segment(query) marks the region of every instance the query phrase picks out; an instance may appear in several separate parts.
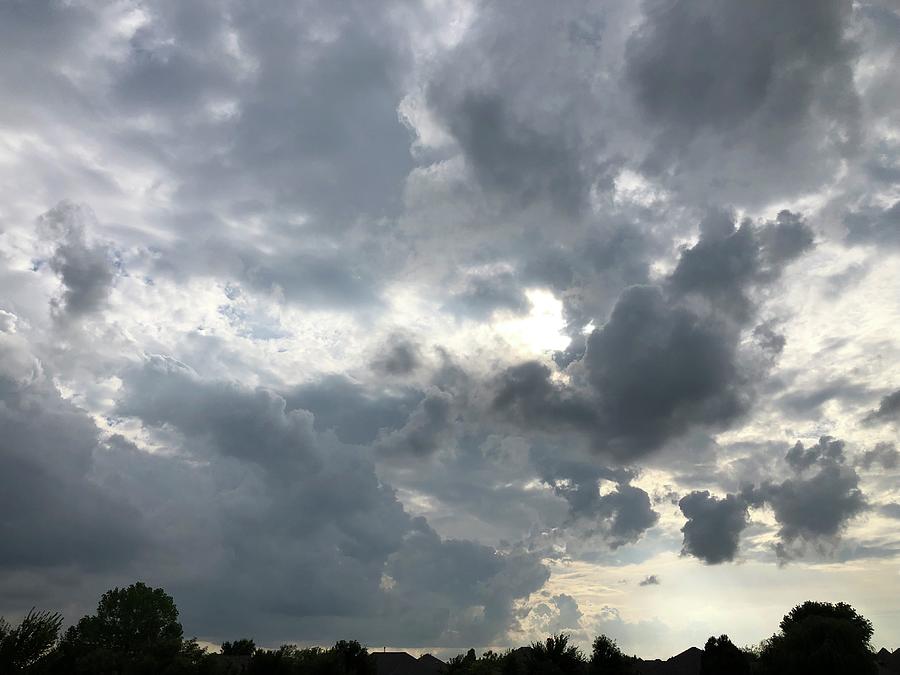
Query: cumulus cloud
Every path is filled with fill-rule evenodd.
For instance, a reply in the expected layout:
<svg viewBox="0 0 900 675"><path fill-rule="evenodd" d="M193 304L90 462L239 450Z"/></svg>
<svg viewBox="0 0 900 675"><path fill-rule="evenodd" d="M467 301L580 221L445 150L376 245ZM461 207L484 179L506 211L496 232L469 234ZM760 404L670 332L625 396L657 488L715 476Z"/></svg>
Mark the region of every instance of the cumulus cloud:
<svg viewBox="0 0 900 675"><path fill-rule="evenodd" d="M62 285L62 291L59 297L53 299L52 306L60 317L74 319L100 310L106 303L116 274L113 254L107 247L88 243L86 231L89 223L96 219L88 207L68 202L62 202L38 218L38 232L55 245L48 266L58 277Z"/></svg>
<svg viewBox="0 0 900 675"><path fill-rule="evenodd" d="M0 530L0 566L8 575L21 570L52 571L69 567L85 574L117 569L133 560L149 545L152 534L136 506L93 479L97 461L109 450L96 426L87 414L62 397L52 381L22 343L0 333L0 425L4 430L0 444L0 507L5 515Z"/></svg>
<svg viewBox="0 0 900 675"><path fill-rule="evenodd" d="M900 452L893 443L887 442L882 442L875 445L872 449L864 451L857 461L864 469L868 470L876 464L880 464L882 468L886 470L896 468L900 463Z"/></svg>
<svg viewBox="0 0 900 675"><path fill-rule="evenodd" d="M435 389L426 394L417 408L409 417L405 425L398 430L382 435L378 441L378 446L386 455L400 455L408 457L427 457L439 449L442 443L449 439L453 420L453 397L445 392Z"/></svg>
<svg viewBox="0 0 900 675"><path fill-rule="evenodd" d="M812 246L811 230L795 214L781 212L776 221L756 227L746 222L736 229L730 215L714 211L701 224L701 239L696 245L683 251L665 286L633 286L623 291L606 323L589 334L584 355L579 362L587 387L563 387L552 381L550 368L538 363L526 363L506 370L499 379L493 406L525 424L549 429L572 428L589 433L593 448L624 462L648 454L695 427L725 427L747 411L754 396L754 383L759 377L740 348L741 328L753 319L752 289L776 281L787 264ZM762 350L772 341L762 334ZM695 295L708 305L693 302Z"/></svg>
<svg viewBox="0 0 900 675"><path fill-rule="evenodd" d="M882 398L877 409L873 410L865 417L864 421L871 424L880 423L891 422L900 417L900 389L887 395Z"/></svg>
<svg viewBox="0 0 900 675"><path fill-rule="evenodd" d="M810 1L790 4L771 2L722 6L713 2L650 0L643 3L643 24L627 39L625 76L642 113L657 130L656 142L643 163L648 170L675 176L678 186L690 190L697 184L688 183L705 175L715 181L720 193L739 195L744 172L760 172L755 181L771 195L812 187L824 179L842 157L852 152L855 140L861 137L859 99L851 74L855 48L845 29L852 5L844 0ZM823 143L811 143L813 135L836 127L840 132ZM803 170L797 162L819 162L818 170Z"/></svg>
<svg viewBox="0 0 900 675"><path fill-rule="evenodd" d="M740 496L730 495L720 498L713 496L707 491L695 491L681 498L678 505L687 520L682 529L684 537L682 554L696 557L708 564L717 564L733 561L737 553L741 533L748 525L748 505Z"/></svg>
<svg viewBox="0 0 900 675"><path fill-rule="evenodd" d="M411 341L400 336L393 336L385 346L384 353L377 357L372 364L375 369L387 375L407 375L416 370L421 364L421 355L418 345Z"/></svg>
<svg viewBox="0 0 900 675"><path fill-rule="evenodd" d="M851 519L864 511L869 506L859 486L859 477L851 468L828 462L814 476L804 479L789 479L780 484L763 485L760 489L760 497L770 504L780 526L778 534L781 540L778 550L780 558L792 557L791 547L797 545L826 543L833 540L844 530Z"/></svg>
<svg viewBox="0 0 900 675"><path fill-rule="evenodd" d="M832 549L852 519L869 508L868 500L859 486L860 478L853 468L845 464L845 442L825 435L814 446L807 448L799 441L787 451L784 459L797 475L780 482L768 480L756 487L747 485L738 493L719 498L710 495L708 491L695 491L680 500L679 505L687 520L682 530L684 537L683 553L693 555L710 564L732 561L738 552L740 535L749 523L749 508L769 505L779 526L776 552L781 562L803 556L809 547L824 552Z"/></svg>

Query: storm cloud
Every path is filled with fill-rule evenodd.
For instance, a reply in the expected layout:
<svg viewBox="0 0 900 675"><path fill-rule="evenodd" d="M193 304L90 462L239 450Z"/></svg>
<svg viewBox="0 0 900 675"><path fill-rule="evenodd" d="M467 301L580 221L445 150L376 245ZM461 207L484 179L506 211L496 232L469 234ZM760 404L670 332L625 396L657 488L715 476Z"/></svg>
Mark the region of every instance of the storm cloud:
<svg viewBox="0 0 900 675"><path fill-rule="evenodd" d="M775 220L756 227L747 222L736 228L730 214L713 212L700 224L701 241L682 252L678 264L663 286L632 286L623 291L605 324L589 333L583 358L568 368L584 380L584 386L563 388L551 381L552 372L547 366L530 362L507 370L500 378L493 406L508 412L524 424L549 428L572 428L589 433L592 448L624 462L652 452L695 427L726 427L747 412L753 401L755 381L763 374L754 370L740 346L742 328L750 323L754 314L753 289L776 282L786 265L812 246L811 230L796 215L782 211ZM764 352L773 340L756 330Z"/></svg>
<svg viewBox="0 0 900 675"><path fill-rule="evenodd" d="M900 630L887 598L860 596L860 589L895 581L874 558L895 556L898 455L892 435L900 414L896 296L900 157L900 12L890 0L712 1L433 2L167 1L65 2L0 2L0 84L8 94L0 112L0 565L0 614L14 618L36 605L76 619L105 589L143 579L174 594L187 632L212 643L244 634L263 644L326 644L344 638L391 648L500 649L564 629L583 642L592 628L620 630L623 650L678 650L719 628L700 621L685 629L682 598L703 588L704 617L728 611L736 589L795 587L814 598L824 586L881 614L888 637ZM642 645L631 621L654 598L653 645ZM634 589L596 602L593 588Z"/></svg>

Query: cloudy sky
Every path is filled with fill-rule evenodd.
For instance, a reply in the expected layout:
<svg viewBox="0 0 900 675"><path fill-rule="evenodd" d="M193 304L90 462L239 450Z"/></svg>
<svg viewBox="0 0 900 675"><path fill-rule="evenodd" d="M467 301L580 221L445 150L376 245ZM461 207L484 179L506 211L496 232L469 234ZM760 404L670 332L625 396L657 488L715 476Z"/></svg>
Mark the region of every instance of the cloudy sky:
<svg viewBox="0 0 900 675"><path fill-rule="evenodd" d="M602 631L641 656L668 656L723 631L744 645L770 636L786 609L806 599L850 602L876 624L875 644L900 647L900 457L895 446L900 415L900 8L895 0L743 0L470 1L6 0L0 11L0 448L0 614L15 616L36 605L78 619L105 589L140 579L167 589L177 601L187 633L212 642L249 635L264 645L355 637L368 645L455 652L465 647L509 646L565 629L581 644Z"/></svg>

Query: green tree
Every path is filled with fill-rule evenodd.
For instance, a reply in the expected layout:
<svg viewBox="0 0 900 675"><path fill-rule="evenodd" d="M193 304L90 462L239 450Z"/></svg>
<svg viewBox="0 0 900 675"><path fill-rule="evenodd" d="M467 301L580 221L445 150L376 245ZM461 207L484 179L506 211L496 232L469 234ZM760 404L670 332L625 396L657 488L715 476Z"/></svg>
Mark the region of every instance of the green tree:
<svg viewBox="0 0 900 675"><path fill-rule="evenodd" d="M62 617L58 613L36 612L33 607L15 628L0 616L0 673L23 673L43 662L49 657L58 640Z"/></svg>
<svg viewBox="0 0 900 675"><path fill-rule="evenodd" d="M252 656L256 649L255 642L251 639L243 638L232 642L228 641L222 643L221 648L221 654L228 656Z"/></svg>
<svg viewBox="0 0 900 675"><path fill-rule="evenodd" d="M531 646L531 672L538 674L560 674L569 675L583 672L585 667L585 660L581 652L576 646L569 644L569 636L565 634L559 634L548 637L544 642L534 642Z"/></svg>
<svg viewBox="0 0 900 675"><path fill-rule="evenodd" d="M102 596L95 615L85 616L66 632L60 647L64 672L73 673L137 675L173 674L192 671L202 656L202 652L194 641L185 641L174 600L161 589L155 589L139 582L126 588L110 590Z"/></svg>
<svg viewBox="0 0 900 675"><path fill-rule="evenodd" d="M374 675L376 671L376 665L374 659L368 652L366 648L362 647L357 640L339 640L331 650L340 673L348 675Z"/></svg>
<svg viewBox="0 0 900 675"><path fill-rule="evenodd" d="M751 671L750 660L747 655L737 647L733 643L727 635L721 635L719 638L712 636L707 640L702 657L701 675L749 675Z"/></svg>
<svg viewBox="0 0 900 675"><path fill-rule="evenodd" d="M768 640L763 646L760 659L764 672L774 675L837 675L851 673L858 675L874 675L878 671L870 644L873 633L872 624L849 605L844 603L833 604L808 601L793 608L780 622L780 632Z"/></svg>
<svg viewBox="0 0 900 675"><path fill-rule="evenodd" d="M622 652L614 640L605 635L600 635L592 642L592 651L588 665L590 675L624 675L631 672L629 663L627 658Z"/></svg>

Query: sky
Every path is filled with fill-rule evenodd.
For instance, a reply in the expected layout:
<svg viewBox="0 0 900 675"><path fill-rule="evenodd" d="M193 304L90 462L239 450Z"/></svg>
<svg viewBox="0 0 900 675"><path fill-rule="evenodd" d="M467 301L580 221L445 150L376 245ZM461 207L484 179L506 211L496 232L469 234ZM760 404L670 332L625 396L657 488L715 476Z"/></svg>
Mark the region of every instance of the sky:
<svg viewBox="0 0 900 675"><path fill-rule="evenodd" d="M582 647L604 632L629 653L663 658L724 632L740 645L770 637L784 612L805 599L849 602L875 624L875 646L900 647L900 455L896 448L900 403L900 8L894 0L612 0L598 1L6 0L0 4L0 510L0 614L17 617L32 607L61 611L70 622L93 609L101 592L139 580L165 588L176 600L186 632L208 643L248 636L265 646L356 638L366 645L453 654L470 647L502 649L564 630Z"/></svg>

